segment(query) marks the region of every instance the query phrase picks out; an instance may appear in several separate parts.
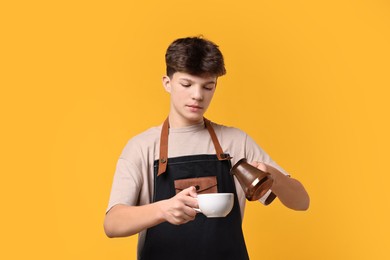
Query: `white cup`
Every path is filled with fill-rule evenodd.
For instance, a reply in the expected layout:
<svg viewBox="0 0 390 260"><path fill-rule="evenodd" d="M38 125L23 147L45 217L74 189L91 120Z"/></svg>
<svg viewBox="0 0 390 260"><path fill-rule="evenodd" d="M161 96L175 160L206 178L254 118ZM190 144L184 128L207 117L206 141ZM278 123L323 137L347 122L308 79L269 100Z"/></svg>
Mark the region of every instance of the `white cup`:
<svg viewBox="0 0 390 260"><path fill-rule="evenodd" d="M210 218L220 217L224 217L228 215L233 208L234 200L234 193L211 193L207 194L198 194L197 197L198 201L199 209L194 209L201 213Z"/></svg>

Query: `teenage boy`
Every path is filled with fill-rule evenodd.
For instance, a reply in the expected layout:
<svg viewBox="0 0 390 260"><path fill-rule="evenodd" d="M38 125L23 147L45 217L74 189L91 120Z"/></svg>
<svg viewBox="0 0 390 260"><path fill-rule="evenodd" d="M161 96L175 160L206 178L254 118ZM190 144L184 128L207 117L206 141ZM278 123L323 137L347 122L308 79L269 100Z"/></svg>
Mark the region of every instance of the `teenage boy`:
<svg viewBox="0 0 390 260"><path fill-rule="evenodd" d="M170 109L168 117L162 125L150 129L132 138L125 147L118 161L104 224L106 234L110 237L124 237L139 233L138 252L138 259L235 259L249 259L242 231L242 221L246 200L245 195L239 183L230 173L231 166L244 157L255 166L269 173L274 181L272 188L259 200L267 206L276 196L286 206L295 210L306 210L309 205L309 197L301 183L291 177L280 167L244 132L236 128L223 126L203 118L216 90L218 78L226 73L222 54L216 44L201 37L189 37L175 40L167 49L166 58L167 73L162 80L164 88L170 95ZM232 210L225 218L208 218L193 209L198 208L197 193L214 186L214 192L225 192L234 193L234 205Z"/></svg>

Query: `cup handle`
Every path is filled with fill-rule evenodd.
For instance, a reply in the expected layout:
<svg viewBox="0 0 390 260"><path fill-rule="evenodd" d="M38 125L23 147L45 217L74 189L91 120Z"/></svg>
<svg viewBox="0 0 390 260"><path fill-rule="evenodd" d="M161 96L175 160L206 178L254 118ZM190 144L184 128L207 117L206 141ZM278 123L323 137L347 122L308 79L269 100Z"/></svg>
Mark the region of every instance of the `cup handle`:
<svg viewBox="0 0 390 260"><path fill-rule="evenodd" d="M198 208L192 208L198 213L202 213L202 211ZM197 200L198 200L198 198L194 198Z"/></svg>
<svg viewBox="0 0 390 260"><path fill-rule="evenodd" d="M196 212L201 213L203 212L201 210L197 208L193 208Z"/></svg>

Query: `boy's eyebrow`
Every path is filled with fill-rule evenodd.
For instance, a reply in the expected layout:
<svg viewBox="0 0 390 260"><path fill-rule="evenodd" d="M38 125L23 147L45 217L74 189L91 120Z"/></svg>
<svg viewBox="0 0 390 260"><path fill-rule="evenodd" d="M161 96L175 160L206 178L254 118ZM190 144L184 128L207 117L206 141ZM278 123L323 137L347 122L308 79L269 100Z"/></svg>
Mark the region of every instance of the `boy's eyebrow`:
<svg viewBox="0 0 390 260"><path fill-rule="evenodd" d="M216 81L212 80L204 83L207 85L208 84L216 84ZM179 80L184 80L188 81L192 83L193 81L191 79L185 78L179 78Z"/></svg>

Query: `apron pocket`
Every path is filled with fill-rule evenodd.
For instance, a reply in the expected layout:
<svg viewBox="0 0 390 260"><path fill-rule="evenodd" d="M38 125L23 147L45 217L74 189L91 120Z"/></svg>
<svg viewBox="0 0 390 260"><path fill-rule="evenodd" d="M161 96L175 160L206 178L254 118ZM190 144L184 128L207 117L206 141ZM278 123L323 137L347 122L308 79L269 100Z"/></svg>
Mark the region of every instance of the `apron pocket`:
<svg viewBox="0 0 390 260"><path fill-rule="evenodd" d="M217 187L217 180L216 176L209 176L205 177L193 178L181 179L175 180L174 183L176 194L189 187L194 186L196 189L198 194L211 193L216 193L218 192Z"/></svg>

